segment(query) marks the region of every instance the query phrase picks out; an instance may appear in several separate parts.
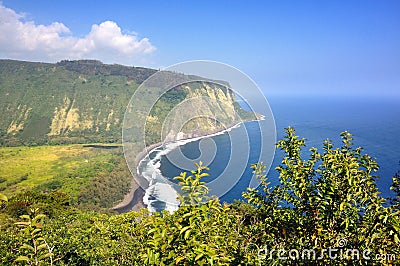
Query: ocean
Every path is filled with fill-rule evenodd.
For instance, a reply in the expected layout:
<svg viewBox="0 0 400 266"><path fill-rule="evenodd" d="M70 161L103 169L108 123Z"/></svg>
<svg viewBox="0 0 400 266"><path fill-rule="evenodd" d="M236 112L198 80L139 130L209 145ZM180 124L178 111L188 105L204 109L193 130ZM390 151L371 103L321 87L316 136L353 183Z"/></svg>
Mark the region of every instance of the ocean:
<svg viewBox="0 0 400 266"><path fill-rule="evenodd" d="M393 195L390 189L392 177L400 168L400 99L385 97L302 97L274 97L268 99L275 120L277 140L284 138L284 128L291 126L295 128L297 135L306 139L305 157L312 146L321 150L324 139L330 139L336 147L341 145L340 132L347 130L353 134L355 147L362 146L365 152L375 159L379 165L377 184L382 196L387 198ZM278 184L278 174L275 168L280 162L283 155L281 151L276 150L272 162L270 155L263 158L259 157L261 150L269 147L267 153L272 152L270 146L261 144L261 139L260 127L266 126L269 121L251 121L239 125L229 131L209 137L176 142L165 145L154 150L138 165L138 172L151 182L145 194L144 202L152 212L166 209L172 211L179 207L176 198L179 188L172 179L183 171L170 159L182 154L190 161L197 162L207 148L215 149L214 155L208 162L210 176L203 178L207 183L211 184L210 194L217 194L222 202L232 202L237 199L242 199L242 193L250 183L253 176L250 165L261 160L271 165L268 176L272 186ZM232 137L243 130L247 132L249 141L240 147L233 148ZM239 174L239 178L218 183L217 177L229 173ZM231 163L233 152L238 158L243 153L242 163Z"/></svg>

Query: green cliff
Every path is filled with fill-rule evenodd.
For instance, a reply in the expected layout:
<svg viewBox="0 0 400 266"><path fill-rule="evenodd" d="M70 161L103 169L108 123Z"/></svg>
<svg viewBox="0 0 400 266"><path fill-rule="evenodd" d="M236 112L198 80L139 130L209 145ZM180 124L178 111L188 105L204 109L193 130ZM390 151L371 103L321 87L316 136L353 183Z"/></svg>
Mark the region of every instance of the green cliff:
<svg viewBox="0 0 400 266"><path fill-rule="evenodd" d="M71 143L108 142L120 142L122 125L127 104L141 83L157 71L156 70L137 67L130 67L118 65L107 65L95 60L63 61L56 64L27 62L8 60L0 60L0 144L4 146ZM190 82L172 89L161 97L154 105L150 113L141 118L147 120L146 133L146 142L153 143L165 139L174 139L185 138L217 131L228 125L236 124L241 118L248 119L253 116L242 110L236 102L235 94L224 85L203 81L198 82ZM196 103L189 101L185 115L177 115L171 116L170 112L178 104L192 98L197 98ZM177 131L174 126L180 121L185 119L187 114L198 117L184 123L184 127ZM169 79L184 79L189 76L175 73L169 73ZM174 121L166 126L165 120L174 117ZM156 93L156 89L150 88L148 94ZM146 103L146 95L142 95L142 102ZM200 96L208 97L202 100ZM169 128L168 132L162 131Z"/></svg>

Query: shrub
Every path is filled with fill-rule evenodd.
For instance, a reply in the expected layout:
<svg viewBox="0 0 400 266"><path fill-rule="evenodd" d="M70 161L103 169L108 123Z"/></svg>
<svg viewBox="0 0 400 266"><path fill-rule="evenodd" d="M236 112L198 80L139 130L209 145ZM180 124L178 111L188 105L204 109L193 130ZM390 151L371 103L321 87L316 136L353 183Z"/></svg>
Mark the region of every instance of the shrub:
<svg viewBox="0 0 400 266"><path fill-rule="evenodd" d="M400 254L400 224L398 198L399 187L398 176L394 176L392 188L397 196L391 205L380 196L376 186L375 172L378 168L377 163L360 148L353 148L351 133L342 132L342 145L336 148L330 141L325 141L322 152L312 147L306 158L303 154L305 140L298 137L293 128L287 128L285 137L276 144L285 154L280 164L276 169L279 173L279 185L271 187L262 162L252 165L255 175L262 181L258 189L248 189L243 195L247 202L237 201L232 204L222 204L218 199L208 197L206 184L201 180L207 173L208 168L199 163L195 170L175 178L182 187L181 206L175 213L164 212L151 214L146 210L118 215L103 214L74 209L64 195L27 193L12 198L2 210L1 222L2 236L0 243L0 263L9 264L19 256L26 256L20 261L31 262L45 254L56 254L59 265L311 265L362 265L373 264L394 265ZM31 237L23 238L12 224L17 214L39 206L41 213L49 213L45 228L41 228L43 216L23 216L24 224L18 224L29 228ZM42 248L29 253L20 248L25 242L28 251L34 248L33 237ZM362 257L365 250L369 258ZM41 257L51 264L50 255L49 259ZM360 251L359 259L354 251ZM379 258L377 254L389 256ZM33 231L41 234L33 236ZM51 208L58 210L50 212Z"/></svg>

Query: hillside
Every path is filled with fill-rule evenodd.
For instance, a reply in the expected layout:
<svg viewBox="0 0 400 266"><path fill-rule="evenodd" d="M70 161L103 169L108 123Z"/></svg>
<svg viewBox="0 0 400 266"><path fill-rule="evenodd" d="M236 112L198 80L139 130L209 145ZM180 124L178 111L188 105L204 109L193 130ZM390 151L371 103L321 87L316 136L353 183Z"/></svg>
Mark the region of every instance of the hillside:
<svg viewBox="0 0 400 266"><path fill-rule="evenodd" d="M131 97L142 82L157 71L156 70L137 67L129 67L118 65L107 65L95 60L63 61L56 64L27 62L8 60L0 60L0 127L1 145L5 146L101 142L120 142L123 119L126 107ZM204 82L193 82L183 86L175 88L162 96L159 101L155 104L149 117L143 117L148 121L147 142L152 143L160 139L161 125L168 112L178 103L189 97L197 95L206 95L218 99L213 103L201 104L197 107L203 109L203 115L212 116L215 110L226 114L232 121L223 121L231 124L238 118L232 116L232 112L245 114L236 102L234 93L220 85ZM206 121L200 123L196 123L196 127L202 128L202 132L211 132L217 130L218 126ZM190 80L185 75L174 73L168 73L170 79ZM189 132L195 128L189 124L185 130ZM219 100L225 102L224 106L216 106ZM156 88L151 88L149 93L155 93ZM147 101L144 94L142 102Z"/></svg>
<svg viewBox="0 0 400 266"><path fill-rule="evenodd" d="M157 71L152 69L114 65L107 65L94 60L62 61L56 64L0 60L0 143L3 147L0 151L0 191L9 196L25 191L57 191L67 193L71 198L71 204L86 209L105 210L120 202L129 190L133 191L136 187L127 167L121 147L117 144L115 149L97 148L90 145L74 145L89 143L121 143L124 115L129 102L141 83ZM187 138L214 132L238 122L242 119L253 119L254 115L243 110L236 101L235 94L227 88L229 84L219 81L218 83L198 77L163 71L159 80L139 93L139 99L132 104L137 108L151 106L150 111L132 113L126 121L126 129L130 136L129 156L133 156L133 161L142 150L144 141L148 145L162 141ZM183 84L172 88L166 93L162 93L160 88L166 83ZM184 111L173 109L179 104L184 107ZM144 122L146 126L144 134L141 130ZM151 100L153 96L157 96L155 103ZM40 147L11 147L24 146L42 146ZM61 146L53 145L68 144Z"/></svg>

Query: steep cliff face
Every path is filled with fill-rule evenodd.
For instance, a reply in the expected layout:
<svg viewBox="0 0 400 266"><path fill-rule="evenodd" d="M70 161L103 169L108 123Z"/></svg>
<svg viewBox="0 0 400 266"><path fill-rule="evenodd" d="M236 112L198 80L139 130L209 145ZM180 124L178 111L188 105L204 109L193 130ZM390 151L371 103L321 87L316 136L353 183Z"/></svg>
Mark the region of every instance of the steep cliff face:
<svg viewBox="0 0 400 266"><path fill-rule="evenodd" d="M226 129L239 122L242 119L236 111L239 106L235 106L236 98L233 92L227 87L219 84L207 82L196 82L196 84L188 84L183 87L189 92L181 105L170 113L163 126L163 133L165 141L177 140L195 137Z"/></svg>
<svg viewBox="0 0 400 266"><path fill-rule="evenodd" d="M116 65L105 65L97 61L65 61L55 64L36 63L6 60L0 60L0 136L2 145L39 144L47 143L118 142L121 138L121 130L126 106L140 83L156 71L151 69L128 67ZM153 111L147 116L148 126L149 142L153 143L163 137L171 140L190 137L219 130L234 123L239 118L237 114L238 106L233 93L224 86L206 82L192 82L170 91L156 103ZM143 101L146 101L146 95L143 95ZM175 109L176 104L181 107Z"/></svg>
<svg viewBox="0 0 400 266"><path fill-rule="evenodd" d="M84 142L101 141L114 142L120 139L122 123L126 105L140 82L155 72L155 70L114 65L105 65L96 61L66 61L55 64L36 63L7 60L0 60L0 128L1 144L9 145L75 142Z"/></svg>

